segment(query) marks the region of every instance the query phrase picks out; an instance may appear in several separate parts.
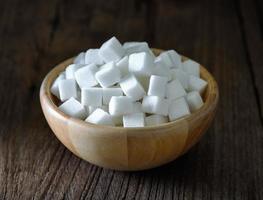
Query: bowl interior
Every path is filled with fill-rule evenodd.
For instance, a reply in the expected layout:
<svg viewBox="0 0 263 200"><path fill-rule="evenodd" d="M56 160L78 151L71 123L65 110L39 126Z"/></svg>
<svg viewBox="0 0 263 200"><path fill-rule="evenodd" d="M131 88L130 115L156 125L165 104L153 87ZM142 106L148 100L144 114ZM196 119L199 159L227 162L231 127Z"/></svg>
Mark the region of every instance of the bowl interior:
<svg viewBox="0 0 263 200"><path fill-rule="evenodd" d="M208 85L202 96L204 103L204 104L201 108L187 116L181 118L175 121L166 123L159 125L143 127L125 128L126 129L149 129L153 128L154 129L158 127L169 126L179 122L181 120L193 120L199 115L206 110L212 104L216 104L218 99L218 90L216 82L211 74L202 66L200 66L200 74L201 78L207 81ZM42 84L47 88L44 88L45 92L45 93L50 101L50 106L63 117L65 118L69 118L71 117L67 115L62 112L58 109L60 102L55 96L51 94L50 89L51 86L54 81L59 74L63 71L64 71L67 66L72 63L74 58L70 58L58 65L53 69L52 69L46 77L44 81L46 81L46 84ZM125 127L116 126L116 127L100 125L89 123L82 120L76 119L77 120L81 123L85 123L86 125L105 128L119 128L123 129ZM163 50L157 49L152 49L155 55L159 55ZM182 60L184 61L190 59L182 55Z"/></svg>

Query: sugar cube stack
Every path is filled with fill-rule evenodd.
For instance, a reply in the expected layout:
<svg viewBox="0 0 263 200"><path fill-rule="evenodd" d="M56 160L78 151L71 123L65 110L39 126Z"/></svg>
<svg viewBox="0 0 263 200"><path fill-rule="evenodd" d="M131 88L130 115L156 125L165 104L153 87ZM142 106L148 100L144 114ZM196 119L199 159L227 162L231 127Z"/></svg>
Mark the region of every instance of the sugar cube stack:
<svg viewBox="0 0 263 200"><path fill-rule="evenodd" d="M66 67L64 71L60 73L51 86L50 90L53 95L60 100L60 104L58 108L67 115L71 117L78 118L89 123L111 126L122 126L128 128L150 126L155 126L177 120L199 110L204 104L202 96L207 86L207 82L200 77L200 64L192 60L187 60L183 61L181 56L174 50L163 51L159 56L154 55L147 42L125 42L123 45L116 37L112 37L101 45L101 47L90 49L79 53L72 63Z"/></svg>

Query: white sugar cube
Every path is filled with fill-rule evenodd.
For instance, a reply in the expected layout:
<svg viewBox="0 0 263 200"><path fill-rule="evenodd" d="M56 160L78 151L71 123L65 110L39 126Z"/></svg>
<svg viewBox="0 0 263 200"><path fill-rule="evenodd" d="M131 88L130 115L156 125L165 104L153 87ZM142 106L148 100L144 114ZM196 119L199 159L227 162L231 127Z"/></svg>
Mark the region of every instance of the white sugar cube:
<svg viewBox="0 0 263 200"><path fill-rule="evenodd" d="M168 50L168 51L163 52L157 57L157 61L159 60L163 62L167 67L172 68L181 68L182 66L181 57L176 51L172 50Z"/></svg>
<svg viewBox="0 0 263 200"><path fill-rule="evenodd" d="M125 51L121 44L117 39L116 37L113 37L107 41L100 47L99 52L100 57L102 58L105 63L107 63L111 61L116 61L120 59L124 56L125 52Z"/></svg>
<svg viewBox="0 0 263 200"><path fill-rule="evenodd" d="M59 93L60 99L62 102L71 98L72 97L77 98L77 85L74 79L67 79L59 81L58 88L59 86Z"/></svg>
<svg viewBox="0 0 263 200"><path fill-rule="evenodd" d="M133 46L135 46L144 42L134 41L127 41L129 42L124 42L123 45L124 50L125 49L129 48Z"/></svg>
<svg viewBox="0 0 263 200"><path fill-rule="evenodd" d="M106 112L103 110L99 108L98 108L93 112L91 113L89 117L84 121L92 123L96 124L105 125L115 126L114 125L114 123L111 116Z"/></svg>
<svg viewBox="0 0 263 200"><path fill-rule="evenodd" d="M149 47L147 43L145 42L131 42L127 43L127 42L123 44L123 48L126 50L126 54L129 54L127 55L134 53L142 52L146 52L149 51Z"/></svg>
<svg viewBox="0 0 263 200"><path fill-rule="evenodd" d="M134 102L133 105L133 113L137 113L142 112L142 106L141 102Z"/></svg>
<svg viewBox="0 0 263 200"><path fill-rule="evenodd" d="M187 60L183 62L183 67L182 69L187 73L190 75L197 76L195 77L200 77L200 64L192 60Z"/></svg>
<svg viewBox="0 0 263 200"><path fill-rule="evenodd" d="M85 65L77 64L70 64L66 69L65 71L66 79L75 79L75 72L79 69L83 67Z"/></svg>
<svg viewBox="0 0 263 200"><path fill-rule="evenodd" d="M166 123L168 122L168 118L166 116L160 115L149 115L151 116L147 116L145 119L146 126L150 126L157 125L161 124Z"/></svg>
<svg viewBox="0 0 263 200"><path fill-rule="evenodd" d="M86 110L82 104L72 97L59 106L59 109L66 114L72 117L83 119L87 116Z"/></svg>
<svg viewBox="0 0 263 200"><path fill-rule="evenodd" d="M123 45L123 47L126 51L127 54L127 49L134 47L138 50L139 49L138 53L139 52L143 51L143 49L148 50L149 48L148 44L147 42L143 42L133 41L131 42L125 42Z"/></svg>
<svg viewBox="0 0 263 200"><path fill-rule="evenodd" d="M167 77L167 78L169 82L172 78L172 76L170 68L166 66L163 62L164 61L158 60L160 59L155 59L154 64L155 64L152 74L154 75Z"/></svg>
<svg viewBox="0 0 263 200"><path fill-rule="evenodd" d="M56 79L53 83L50 89L51 93L57 97L58 98L60 98L59 93L59 89L58 85L60 81L65 79L65 74L63 73L61 73Z"/></svg>
<svg viewBox="0 0 263 200"><path fill-rule="evenodd" d="M123 126L126 127L144 127L145 125L145 117L144 113L134 113L132 114L124 115L123 118Z"/></svg>
<svg viewBox="0 0 263 200"><path fill-rule="evenodd" d="M114 116L118 116L128 114L133 113L133 103L132 98L125 96L117 96L119 97L113 96L110 101L109 104L109 113Z"/></svg>
<svg viewBox="0 0 263 200"><path fill-rule="evenodd" d="M126 50L126 54L129 55L133 53L143 52L147 52L151 55L154 56L154 55L149 47L147 42L127 42L123 44L123 48Z"/></svg>
<svg viewBox="0 0 263 200"><path fill-rule="evenodd" d="M181 57L175 50L169 50L167 51L166 51L170 57L170 60L171 58L173 64L172 68L182 68L182 64Z"/></svg>
<svg viewBox="0 0 263 200"><path fill-rule="evenodd" d="M145 96L143 99L142 104L142 108L143 112L153 114L157 114L167 116L168 114L169 101L166 99L161 98L157 96Z"/></svg>
<svg viewBox="0 0 263 200"><path fill-rule="evenodd" d="M116 67L115 62L110 62L101 67L101 68L95 75L96 78L99 83L102 87L109 87L119 82L121 78L121 74L119 69Z"/></svg>
<svg viewBox="0 0 263 200"><path fill-rule="evenodd" d="M150 96L157 96L163 98L165 97L167 84L168 81L166 77L164 77L152 75L150 78L150 80L148 92L147 94Z"/></svg>
<svg viewBox="0 0 263 200"><path fill-rule="evenodd" d="M189 82L189 80L190 76L185 72L181 69L172 69L170 72L172 76L172 79L179 80L179 81L182 85L185 90L188 90Z"/></svg>
<svg viewBox="0 0 263 200"><path fill-rule="evenodd" d="M90 106L100 106L102 105L102 101L103 89L101 88L82 88L81 91L81 102L83 105Z"/></svg>
<svg viewBox="0 0 263 200"><path fill-rule="evenodd" d="M116 67L120 70L121 74L121 77L126 77L124 76L128 75L129 71L128 64L128 58L130 57L126 56L124 57L116 63Z"/></svg>
<svg viewBox="0 0 263 200"><path fill-rule="evenodd" d="M166 95L166 97L169 99L176 99L182 97L186 95L186 92L183 87L181 83L177 80L174 80L167 84Z"/></svg>
<svg viewBox="0 0 263 200"><path fill-rule="evenodd" d="M97 108L99 108L105 111L106 112L108 112L108 106L104 105L100 105L102 106L86 106L88 109L88 113L90 114L94 112Z"/></svg>
<svg viewBox="0 0 263 200"><path fill-rule="evenodd" d="M189 91L197 91L201 94L202 94L207 86L207 82L204 80L195 76L193 76L191 75L189 79Z"/></svg>
<svg viewBox="0 0 263 200"><path fill-rule="evenodd" d="M94 64L89 64L91 65L87 65L79 69L75 72L75 77L77 82L81 89L82 88L86 88L90 87L95 86L98 84L97 80L95 78L95 74L98 70L98 67Z"/></svg>
<svg viewBox="0 0 263 200"><path fill-rule="evenodd" d="M123 93L121 88L103 88L103 103L104 105L108 105L112 96L123 96Z"/></svg>
<svg viewBox="0 0 263 200"><path fill-rule="evenodd" d="M191 111L192 112L193 112L199 109L204 104L202 98L199 93L200 92L194 91L190 92L189 92L186 97L187 102Z"/></svg>
<svg viewBox="0 0 263 200"><path fill-rule="evenodd" d="M154 60L154 64L157 65L161 66L165 66L166 68L170 68L172 62L168 54L167 53L165 54L161 53L161 54L157 56ZM161 56L161 55L165 55L166 56ZM167 60L168 58L168 62Z"/></svg>
<svg viewBox="0 0 263 200"><path fill-rule="evenodd" d="M164 63L164 65L170 68L174 67L174 64L171 58L170 57L169 53L166 51L164 52L162 52L158 57L157 56L155 61L158 62L156 61Z"/></svg>
<svg viewBox="0 0 263 200"><path fill-rule="evenodd" d="M190 111L187 103L184 97L181 97L181 98L171 101L169 108L169 120L172 121L190 114Z"/></svg>
<svg viewBox="0 0 263 200"><path fill-rule="evenodd" d="M152 73L154 66L154 59L149 53L143 52L139 52L141 53L135 53L130 55L129 58L129 71L135 74L135 75L144 76L150 76Z"/></svg>
<svg viewBox="0 0 263 200"><path fill-rule="evenodd" d="M100 65L104 64L103 60L101 58L98 53L99 51L99 49L90 49L86 51L85 56L85 64L91 64Z"/></svg>
<svg viewBox="0 0 263 200"><path fill-rule="evenodd" d="M135 101L136 101L142 98L146 93L144 89L138 80L133 75L129 75L129 76L124 77L120 82L119 84L123 91L125 95L126 95L130 97Z"/></svg>
<svg viewBox="0 0 263 200"><path fill-rule="evenodd" d="M82 52L78 54L75 58L73 62L75 64L85 64L85 54L86 53Z"/></svg>

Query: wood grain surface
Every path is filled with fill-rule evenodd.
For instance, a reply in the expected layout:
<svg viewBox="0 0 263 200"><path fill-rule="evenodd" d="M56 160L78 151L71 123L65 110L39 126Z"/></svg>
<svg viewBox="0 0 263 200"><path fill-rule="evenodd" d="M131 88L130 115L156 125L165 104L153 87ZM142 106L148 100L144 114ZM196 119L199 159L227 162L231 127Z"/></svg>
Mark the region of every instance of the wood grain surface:
<svg viewBox="0 0 263 200"><path fill-rule="evenodd" d="M259 0L236 0L232 1L226 0L175 0L135 0L127 1L115 0L77 1L63 0L0 0L0 7L0 129L0 199L239 199L263 199L263 52L263 3ZM122 41L133 40L147 40L151 46L167 49L175 48L179 53L190 57L206 66L218 82L220 93L219 105L215 121L199 144L181 158L165 166L150 170L138 172L118 172L97 167L79 159L67 150L55 137L48 126L41 111L38 94L42 79L53 66L85 49L98 46L113 34Z"/></svg>

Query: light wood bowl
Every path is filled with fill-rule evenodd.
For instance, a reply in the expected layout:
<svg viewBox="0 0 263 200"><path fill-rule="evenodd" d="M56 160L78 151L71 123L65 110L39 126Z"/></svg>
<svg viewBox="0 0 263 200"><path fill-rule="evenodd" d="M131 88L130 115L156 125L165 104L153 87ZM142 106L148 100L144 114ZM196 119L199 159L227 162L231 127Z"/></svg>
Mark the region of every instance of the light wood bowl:
<svg viewBox="0 0 263 200"><path fill-rule="evenodd" d="M190 115L175 121L156 126L137 128L131 128L115 127L91 124L68 116L59 110L57 106L59 101L51 94L50 89L53 82L60 72L64 70L66 66L72 63L73 57L58 65L47 74L41 86L40 93L40 99L43 112L49 125L59 140L72 152L79 157L93 164L103 167L118 170L124 170L131 171L147 169L156 167L172 161L189 150L193 145L197 143L208 128L214 117L219 96L218 87L216 82L212 76L205 68L201 66L201 77L208 82L208 86L203 96L204 104L200 109ZM157 49L152 49L157 56L162 50ZM186 60L185 56L183 59Z"/></svg>

